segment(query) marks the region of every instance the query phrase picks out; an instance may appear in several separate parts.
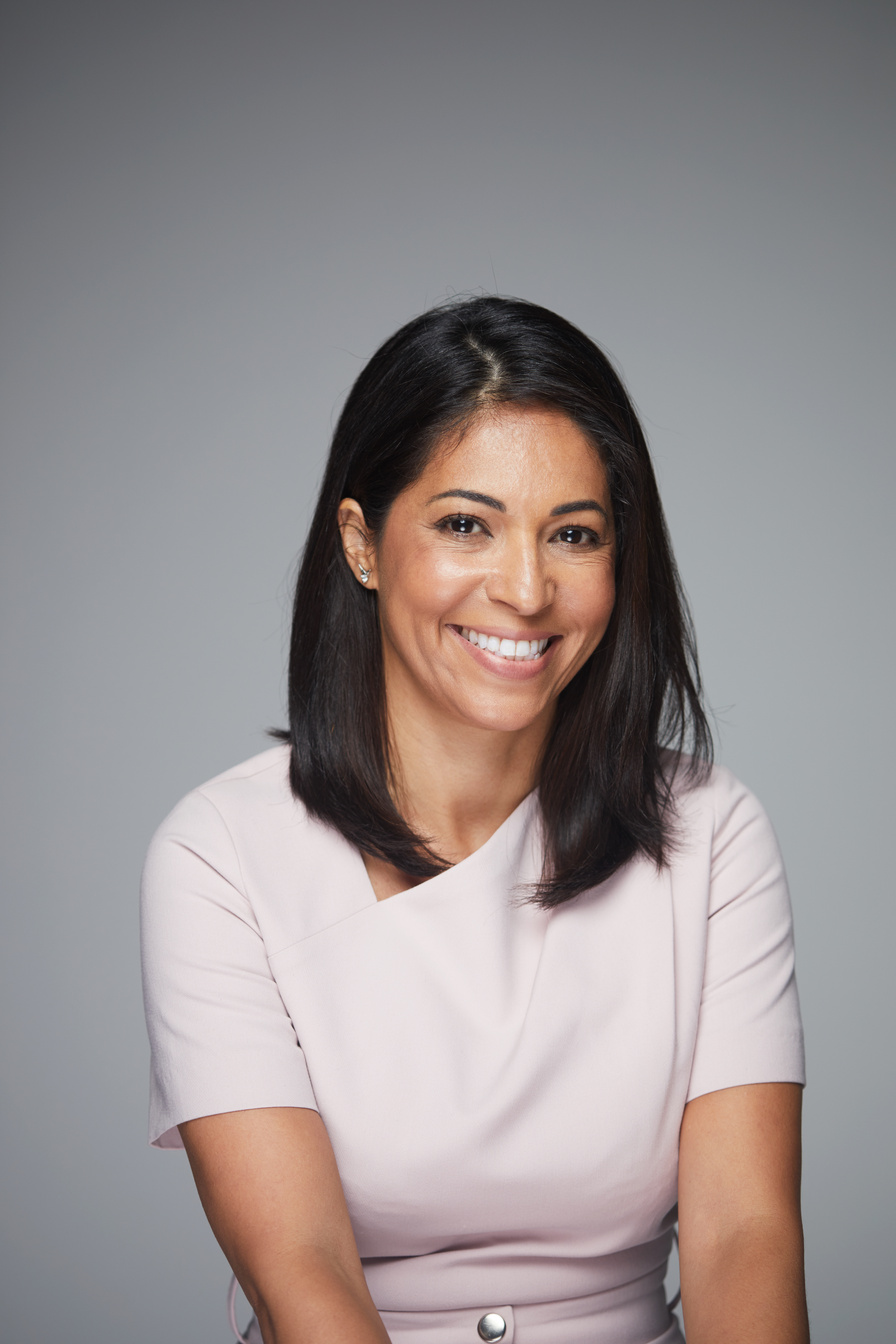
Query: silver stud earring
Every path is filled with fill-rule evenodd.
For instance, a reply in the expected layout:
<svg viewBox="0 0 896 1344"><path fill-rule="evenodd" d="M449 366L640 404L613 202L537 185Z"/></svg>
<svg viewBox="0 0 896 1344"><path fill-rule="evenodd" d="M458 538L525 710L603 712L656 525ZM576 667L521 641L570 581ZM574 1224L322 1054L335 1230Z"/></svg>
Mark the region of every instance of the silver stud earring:
<svg viewBox="0 0 896 1344"><path fill-rule="evenodd" d="M358 566L362 583L367 584L372 570L365 568L360 562Z"/></svg>

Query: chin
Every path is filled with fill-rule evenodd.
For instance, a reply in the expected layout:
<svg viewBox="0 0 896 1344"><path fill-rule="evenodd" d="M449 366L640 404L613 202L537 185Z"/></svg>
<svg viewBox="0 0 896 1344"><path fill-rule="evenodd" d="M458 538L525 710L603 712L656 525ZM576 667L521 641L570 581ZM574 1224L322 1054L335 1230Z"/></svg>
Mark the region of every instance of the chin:
<svg viewBox="0 0 896 1344"><path fill-rule="evenodd" d="M530 727L543 714L544 706L512 707L505 705L486 706L473 703L458 707L460 716L471 726L490 731L511 733L520 731Z"/></svg>

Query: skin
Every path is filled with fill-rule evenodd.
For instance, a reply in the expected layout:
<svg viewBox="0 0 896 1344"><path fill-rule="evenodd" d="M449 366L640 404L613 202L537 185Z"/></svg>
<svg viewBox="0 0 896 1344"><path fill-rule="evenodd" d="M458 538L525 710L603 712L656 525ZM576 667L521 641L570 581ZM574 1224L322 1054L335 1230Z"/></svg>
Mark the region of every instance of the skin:
<svg viewBox="0 0 896 1344"><path fill-rule="evenodd" d="M485 411L460 435L441 445L418 480L397 498L378 537L372 535L357 500L343 499L338 513L346 560L358 581L376 591L382 636L395 798L410 823L447 860L456 862L480 847L535 785L539 758L559 694L599 644L615 604L615 540L607 479L597 452L572 422L556 410L504 406ZM337 1335L344 1344L387 1344L387 1336L367 1290L334 1157L322 1120L315 1112L289 1108L246 1111L195 1119L180 1127L207 1216L256 1313L266 1344L322 1344ZM803 1344L807 1339L799 1209L799 1088L787 1083L729 1088L694 1100L685 1109L680 1142L680 1255L687 1344ZM502 638L551 640L537 661L508 663L466 641L460 631L472 629ZM374 892L381 901L413 884L413 879L385 863L364 858Z"/></svg>
<svg viewBox="0 0 896 1344"><path fill-rule="evenodd" d="M802 1090L797 1084L767 1083L725 1089L693 1099L685 1108L679 1147L679 1241L683 1315L688 1344L809 1344L809 1330L803 1267L803 1241L800 1211L800 1126Z"/></svg>

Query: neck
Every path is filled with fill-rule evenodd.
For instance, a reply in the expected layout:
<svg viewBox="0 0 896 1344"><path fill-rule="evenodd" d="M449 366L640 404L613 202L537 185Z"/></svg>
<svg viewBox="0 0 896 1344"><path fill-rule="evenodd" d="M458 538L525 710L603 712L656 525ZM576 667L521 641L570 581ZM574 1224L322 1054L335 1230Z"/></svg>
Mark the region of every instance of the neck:
<svg viewBox="0 0 896 1344"><path fill-rule="evenodd" d="M390 751L396 801L407 822L428 841L435 852L452 863L462 860L486 841L535 786L539 759L550 723L550 716L512 732L484 729L431 716L419 705L414 713L404 704L400 715L389 714Z"/></svg>

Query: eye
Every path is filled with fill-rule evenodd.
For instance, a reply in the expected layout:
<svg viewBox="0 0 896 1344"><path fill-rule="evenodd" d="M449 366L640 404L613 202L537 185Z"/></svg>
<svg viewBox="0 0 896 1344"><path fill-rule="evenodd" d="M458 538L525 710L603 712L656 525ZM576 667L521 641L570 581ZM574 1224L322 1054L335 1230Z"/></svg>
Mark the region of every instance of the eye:
<svg viewBox="0 0 896 1344"><path fill-rule="evenodd" d="M483 524L478 520L467 515L455 514L442 520L436 525L440 530L452 536L458 537L471 535L485 531Z"/></svg>
<svg viewBox="0 0 896 1344"><path fill-rule="evenodd" d="M594 531L588 528L577 526L567 526L555 534L555 539L562 544L578 548L585 548L600 545L600 539Z"/></svg>

